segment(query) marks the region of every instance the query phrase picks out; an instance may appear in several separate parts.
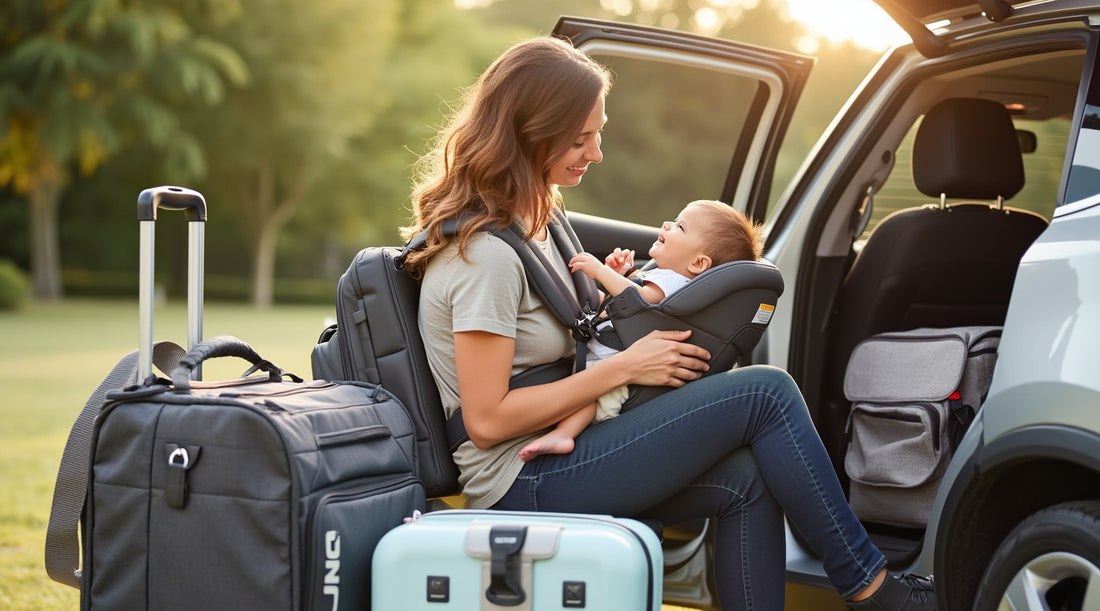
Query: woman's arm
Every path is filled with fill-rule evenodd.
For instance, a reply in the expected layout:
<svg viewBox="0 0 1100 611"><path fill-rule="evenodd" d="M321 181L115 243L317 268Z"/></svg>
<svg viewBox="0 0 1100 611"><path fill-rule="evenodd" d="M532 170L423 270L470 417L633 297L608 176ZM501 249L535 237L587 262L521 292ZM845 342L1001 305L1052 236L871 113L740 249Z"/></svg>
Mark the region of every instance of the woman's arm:
<svg viewBox="0 0 1100 611"><path fill-rule="evenodd" d="M508 390L515 345L513 339L483 331L455 332L455 357L460 399L465 427L475 446L483 449L504 441L547 428L616 387L629 384L680 386L701 376L708 366L709 353L696 345L685 343L690 331L654 331L621 352L608 358L597 368L587 369L552 383Z"/></svg>

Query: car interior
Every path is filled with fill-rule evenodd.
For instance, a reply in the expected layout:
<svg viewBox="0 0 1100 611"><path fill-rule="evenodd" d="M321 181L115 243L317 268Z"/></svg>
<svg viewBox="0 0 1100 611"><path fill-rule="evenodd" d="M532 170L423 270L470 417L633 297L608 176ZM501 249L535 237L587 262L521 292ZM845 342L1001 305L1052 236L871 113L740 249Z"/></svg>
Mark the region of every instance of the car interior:
<svg viewBox="0 0 1100 611"><path fill-rule="evenodd" d="M918 189L927 196L942 198L941 203L901 209L884 218L869 236L840 286L831 321L826 395L830 406L844 399L840 383L852 348L861 340L877 333L927 327L1003 324L1018 262L1027 248L1047 225L1046 219L1034 212L1005 206L1002 202L1018 193L1024 181L1022 156L1010 115L1001 103L979 98L948 98L937 103L925 116L916 135L911 166Z"/></svg>
<svg viewBox="0 0 1100 611"><path fill-rule="evenodd" d="M830 424L832 457L843 482L847 479L842 464L849 408L843 385L847 362L857 343L877 333L929 327L940 328L971 325L1003 325L1019 259L1047 225L1047 220L1033 212L1003 205L1019 191L1024 181L1022 157L1011 118L1002 104L983 98L946 98L929 110L920 124L913 147L912 169L916 186L924 195L941 199L941 203L901 209L884 218L870 234L839 288L830 323L826 376L819 421ZM887 545L880 534L879 546L895 554L898 564L910 560L917 548L892 541Z"/></svg>
<svg viewBox="0 0 1100 611"><path fill-rule="evenodd" d="M875 135L856 174L822 215L818 241L807 247L805 274L813 274L810 291L795 298L796 317L792 348L792 372L799 381L842 483L848 484L843 468L849 405L842 388L847 359L856 343L876 333L927 327L1003 324L1019 259L1047 225L1053 210L1085 56L1083 40L1075 50L1053 44L1048 52L1018 52L993 61L986 57L950 64L913 82L897 112L866 132ZM918 554L924 531L866 524L894 566L904 566Z"/></svg>

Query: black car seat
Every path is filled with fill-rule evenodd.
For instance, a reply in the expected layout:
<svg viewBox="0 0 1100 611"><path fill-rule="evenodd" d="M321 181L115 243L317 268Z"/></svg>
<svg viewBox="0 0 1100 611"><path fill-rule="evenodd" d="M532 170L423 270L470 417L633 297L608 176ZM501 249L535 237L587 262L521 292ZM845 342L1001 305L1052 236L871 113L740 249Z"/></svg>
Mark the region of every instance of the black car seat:
<svg viewBox="0 0 1100 611"><path fill-rule="evenodd" d="M745 364L768 326L784 288L784 281L778 268L768 261L736 260L717 265L703 272L674 294L655 304L646 302L638 291L625 291L605 301L606 313L613 322L615 341L627 347L653 330L689 330L693 333L688 341L706 349L710 354L708 375L732 369L735 365ZM624 412L672 389L667 386L634 386L622 406Z"/></svg>
<svg viewBox="0 0 1100 611"><path fill-rule="evenodd" d="M851 353L858 342L877 333L918 328L975 325L1003 325L1018 263L1028 247L1048 225L1037 213L1005 207L1003 202L1017 194L1024 185L1023 161L1014 125L1004 105L985 99L953 98L943 100L928 111L918 128L913 147L912 168L915 185L923 194L940 199L939 203L900 210L882 219L853 263L839 291L830 332L826 381L827 409L839 412L824 417L843 426L847 413L841 382ZM950 203L950 199L983 200Z"/></svg>

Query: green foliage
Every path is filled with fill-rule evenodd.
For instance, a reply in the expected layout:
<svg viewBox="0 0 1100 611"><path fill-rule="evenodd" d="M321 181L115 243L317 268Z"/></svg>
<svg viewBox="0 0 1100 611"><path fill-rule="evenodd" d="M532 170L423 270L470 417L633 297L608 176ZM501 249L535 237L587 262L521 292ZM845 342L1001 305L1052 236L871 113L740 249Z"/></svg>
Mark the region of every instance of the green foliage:
<svg viewBox="0 0 1100 611"><path fill-rule="evenodd" d="M452 0L417 0L405 2L398 19L398 35L388 53L377 86L389 92L390 101L367 133L351 141L348 151L334 162L314 187L312 199L318 203L302 210L294 219L294 228L309 229L287 246L287 252L318 252L320 243L332 263L326 273L341 273L353 253L366 245L400 244L399 227L408 224L412 216L409 201L412 168L418 157L426 152L450 106L503 48L516 41L534 35L534 31L514 28L489 28L477 13L455 9ZM304 242L300 238L312 234L312 239Z"/></svg>
<svg viewBox="0 0 1100 611"><path fill-rule="evenodd" d="M241 15L203 33L213 39L230 42L249 67L250 79L246 86L229 92L224 103L214 112L195 113L188 117L188 125L199 138L210 159L210 175L196 186L212 201L232 203L222 211L233 218L252 269L252 296L259 306L269 302L274 292L274 262L280 233L297 209L312 201L322 202L309 208L312 214L327 208L331 197L317 198L314 194L334 164L339 164L354 140L365 137L391 99L390 90L379 84L397 30L398 0L378 0L367 4L359 0L323 0L306 4L292 0L241 0Z"/></svg>
<svg viewBox="0 0 1100 611"><path fill-rule="evenodd" d="M89 177L75 173L63 197L59 240L67 266L122 273L136 270L136 230L132 223L133 202L140 189L159 184L180 184L202 190L210 205L206 266L210 275L236 278L243 293L260 224L277 217L286 223L277 240L275 295L281 300L286 280L313 279L333 284L355 251L364 246L399 242L398 227L410 221L409 188L412 167L465 87L510 43L550 30L561 14L622 20L692 30L692 6L723 7L719 36L790 50L801 31L783 17L781 0L740 3L594 2L590 0L497 0L482 8L458 9L453 0L320 0L308 4L283 0L148 0L138 3L86 0L58 3L16 0L0 4L0 21L10 25L0 43L0 115L20 107L62 108L51 118L49 139L73 153L63 170L96 169ZM691 99L683 93L699 86L686 80L669 95L655 89L643 99L612 93L613 110L605 144L609 158L567 195L569 208L620 215L645 201L677 206L661 185L689 185L708 195L732 152L719 129L726 91L708 91ZM777 166L773 197L783 189L826 124L878 54L849 47L823 46L802 100L788 134ZM158 231L158 272L174 293L184 286L182 231L172 226ZM25 216L0 199L0 255L28 262ZM24 123L0 121L0 159L34 133ZM13 165L0 161L0 183L14 184ZM710 123L674 116L676 108L710 116ZM627 151L639 161L616 167ZM299 202L280 213L277 205L292 200Z"/></svg>
<svg viewBox="0 0 1100 611"><path fill-rule="evenodd" d="M10 260L6 259L0 259L0 311L16 309L24 303L29 295L29 282L25 273Z"/></svg>
<svg viewBox="0 0 1100 611"><path fill-rule="evenodd" d="M13 0L0 7L0 21L8 25L0 44L0 124L8 128L0 132L0 184L12 183L21 191L30 191L38 177L35 160L46 155L60 168L74 161L82 172L89 173L125 145L142 140L167 149L188 136L180 131L179 106L195 102L214 105L224 97L226 84L238 86L247 80L247 68L233 49L225 43L195 35L195 27L172 1L125 3L79 0L63 3L47 3L36 0ZM187 169L192 177L203 170L193 157Z"/></svg>
<svg viewBox="0 0 1100 611"><path fill-rule="evenodd" d="M30 258L35 290L40 298L60 298L60 260L57 236L59 196L74 174L88 175L125 147L145 142L167 152L174 175L190 179L206 171L201 151L193 137L182 130L178 112L190 103L215 103L224 96L224 83L241 84L246 74L243 63L228 45L196 36L194 24L203 23L203 13L186 14L171 0L150 0L143 2L10 0L0 5L0 21L5 27L0 42L0 185L27 196L30 207ZM212 11L210 15L225 16L223 11Z"/></svg>

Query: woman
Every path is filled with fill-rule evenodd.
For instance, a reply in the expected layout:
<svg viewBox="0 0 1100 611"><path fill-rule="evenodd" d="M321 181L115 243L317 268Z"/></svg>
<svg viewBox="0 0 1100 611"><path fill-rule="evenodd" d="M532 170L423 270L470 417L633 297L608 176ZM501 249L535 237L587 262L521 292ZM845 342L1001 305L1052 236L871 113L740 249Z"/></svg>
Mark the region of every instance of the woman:
<svg viewBox="0 0 1100 611"><path fill-rule="evenodd" d="M574 350L574 340L528 285L519 258L507 244L481 229L518 219L527 230L527 238L546 251L564 278L569 271L548 234L553 208L562 204L558 188L577 185L592 164L602 160L601 137L610 76L604 68L560 39L542 37L512 46L483 73L425 163L413 200L416 218L406 235L428 229L428 246L406 259L407 269L422 277L420 324L432 370L448 416L460 406L470 439L453 453L469 508L599 513L650 518L670 525L706 517L717 520L715 563L719 599L725 608L782 609L784 600L784 512L818 554L835 588L856 609L936 609L931 582L911 576L886 576L885 560L850 510L794 381L782 370L760 365L701 378L710 355L686 341L690 332L656 331L595 367L551 383L509 390L510 377L536 365L557 361ZM577 437L572 453L537 456L525 464L517 453L527 442L613 388L628 384L666 385L678 388L613 419L589 427ZM444 239L439 224L462 214L466 219L458 237Z"/></svg>

